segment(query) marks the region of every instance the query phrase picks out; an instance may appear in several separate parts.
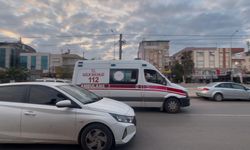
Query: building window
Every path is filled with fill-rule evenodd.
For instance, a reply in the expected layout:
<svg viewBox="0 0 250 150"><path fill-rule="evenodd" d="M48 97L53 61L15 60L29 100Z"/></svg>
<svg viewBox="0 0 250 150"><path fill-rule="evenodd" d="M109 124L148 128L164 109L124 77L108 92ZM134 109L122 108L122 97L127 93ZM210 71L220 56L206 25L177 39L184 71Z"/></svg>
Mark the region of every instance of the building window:
<svg viewBox="0 0 250 150"><path fill-rule="evenodd" d="M215 52L209 52L209 67L211 68L215 68Z"/></svg>
<svg viewBox="0 0 250 150"><path fill-rule="evenodd" d="M20 56L20 64L22 68L27 68L27 56Z"/></svg>
<svg viewBox="0 0 250 150"><path fill-rule="evenodd" d="M196 55L197 53L196 58L196 64L197 68L204 68L204 52L197 52Z"/></svg>
<svg viewBox="0 0 250 150"><path fill-rule="evenodd" d="M44 70L48 70L48 56L41 56L41 69Z"/></svg>
<svg viewBox="0 0 250 150"><path fill-rule="evenodd" d="M36 56L31 56L31 70L35 70L36 68Z"/></svg>
<svg viewBox="0 0 250 150"><path fill-rule="evenodd" d="M18 66L18 62L20 62L19 57L19 51L16 49L11 49L10 62L10 67L17 67Z"/></svg>
<svg viewBox="0 0 250 150"><path fill-rule="evenodd" d="M224 57L222 52L220 52L219 55L219 67L222 68L223 68L223 63Z"/></svg>
<svg viewBox="0 0 250 150"><path fill-rule="evenodd" d="M5 61L6 53L6 49L4 48L0 48L0 67L5 68Z"/></svg>

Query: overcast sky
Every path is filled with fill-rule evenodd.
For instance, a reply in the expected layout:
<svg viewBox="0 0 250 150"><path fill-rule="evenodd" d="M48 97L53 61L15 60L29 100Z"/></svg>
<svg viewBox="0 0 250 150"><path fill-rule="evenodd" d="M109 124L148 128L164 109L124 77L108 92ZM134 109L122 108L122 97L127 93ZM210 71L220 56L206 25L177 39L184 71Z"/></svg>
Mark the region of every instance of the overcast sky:
<svg viewBox="0 0 250 150"><path fill-rule="evenodd" d="M170 40L170 55L186 47L194 46L211 47L230 47L232 42L232 47L246 47L246 42L250 34L250 0L156 0L0 0L0 41L9 41L7 42L17 41L21 36L23 42L33 47L40 52L62 53L71 48L71 53L76 53L82 55L83 50L87 58L113 59L114 55L114 47L116 52L116 58L118 58L118 44L119 34L122 33L126 43L123 47L123 59L135 59L138 50L139 42L143 40Z"/></svg>

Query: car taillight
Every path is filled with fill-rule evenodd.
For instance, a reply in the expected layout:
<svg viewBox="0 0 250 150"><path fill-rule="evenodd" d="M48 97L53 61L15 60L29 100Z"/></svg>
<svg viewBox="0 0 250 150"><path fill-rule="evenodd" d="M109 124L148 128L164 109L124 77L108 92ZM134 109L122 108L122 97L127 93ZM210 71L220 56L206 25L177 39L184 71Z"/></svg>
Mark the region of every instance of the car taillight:
<svg viewBox="0 0 250 150"><path fill-rule="evenodd" d="M202 88L202 91L209 91L209 88Z"/></svg>

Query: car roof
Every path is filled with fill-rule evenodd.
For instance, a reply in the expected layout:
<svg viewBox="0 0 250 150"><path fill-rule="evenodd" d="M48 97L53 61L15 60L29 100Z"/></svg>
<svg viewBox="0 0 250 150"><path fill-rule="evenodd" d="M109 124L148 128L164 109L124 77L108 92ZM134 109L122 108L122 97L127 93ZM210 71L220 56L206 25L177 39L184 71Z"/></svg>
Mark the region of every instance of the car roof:
<svg viewBox="0 0 250 150"><path fill-rule="evenodd" d="M65 85L69 85L69 83L54 82L18 82L14 83L8 83L0 84L0 86L16 85L36 85L51 86L56 86Z"/></svg>
<svg viewBox="0 0 250 150"><path fill-rule="evenodd" d="M210 84L212 84L212 86L214 86L219 84L228 83L235 84L239 84L241 83L231 82L212 82L206 85L206 86Z"/></svg>

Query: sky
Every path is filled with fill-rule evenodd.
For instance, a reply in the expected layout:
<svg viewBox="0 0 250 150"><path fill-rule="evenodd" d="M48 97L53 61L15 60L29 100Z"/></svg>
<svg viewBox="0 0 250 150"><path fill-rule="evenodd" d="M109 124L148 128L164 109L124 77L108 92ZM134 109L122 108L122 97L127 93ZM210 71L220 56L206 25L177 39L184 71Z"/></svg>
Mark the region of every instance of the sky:
<svg viewBox="0 0 250 150"><path fill-rule="evenodd" d="M137 53L140 42L144 40L170 40L170 55L186 47L247 47L246 42L250 37L250 0L148 0L0 0L0 42L13 42L17 41L21 38L23 43L31 46L39 52L62 53L70 49L72 53L83 55L88 59L106 59L104 60L118 59L118 53L119 47L118 42L119 38L119 34L123 34L123 38L124 42L122 59L129 60L136 58Z"/></svg>

